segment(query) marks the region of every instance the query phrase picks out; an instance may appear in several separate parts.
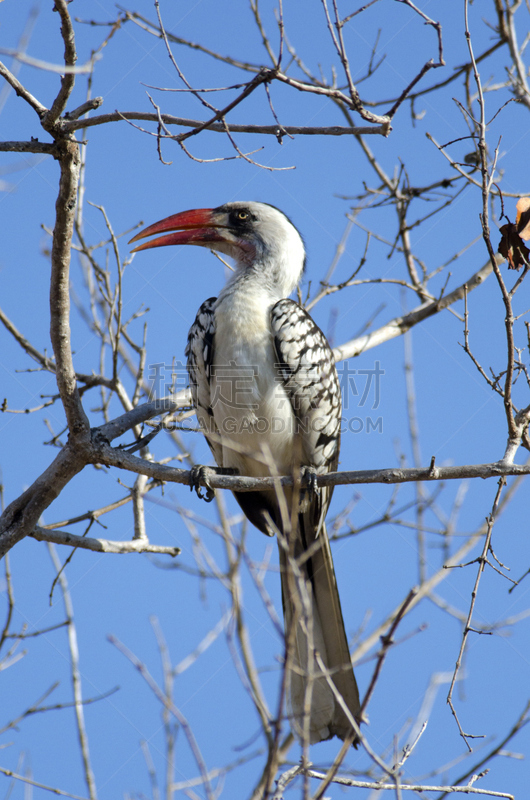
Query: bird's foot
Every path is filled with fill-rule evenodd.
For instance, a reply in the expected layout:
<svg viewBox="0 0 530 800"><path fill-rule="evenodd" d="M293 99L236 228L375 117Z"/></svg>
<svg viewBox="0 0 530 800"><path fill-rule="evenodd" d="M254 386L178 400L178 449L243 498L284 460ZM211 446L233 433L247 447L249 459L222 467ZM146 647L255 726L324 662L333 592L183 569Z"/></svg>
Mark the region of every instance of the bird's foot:
<svg viewBox="0 0 530 800"><path fill-rule="evenodd" d="M210 485L208 476L208 472L213 472L212 468L200 465L194 465L190 471L190 491L194 490L199 498L203 499L207 502L211 502L215 496L215 491ZM203 485L206 490L206 494L203 494Z"/></svg>
<svg viewBox="0 0 530 800"><path fill-rule="evenodd" d="M234 475L238 474L238 470L234 468L211 467L200 465L194 465L190 471L190 491L195 490L198 497L205 500L207 502L211 502L215 497L215 490L210 486L209 475ZM201 492L204 486L206 493Z"/></svg>
<svg viewBox="0 0 530 800"><path fill-rule="evenodd" d="M301 485L310 503L319 491L318 480L318 476L316 468L312 466L305 466L301 468Z"/></svg>

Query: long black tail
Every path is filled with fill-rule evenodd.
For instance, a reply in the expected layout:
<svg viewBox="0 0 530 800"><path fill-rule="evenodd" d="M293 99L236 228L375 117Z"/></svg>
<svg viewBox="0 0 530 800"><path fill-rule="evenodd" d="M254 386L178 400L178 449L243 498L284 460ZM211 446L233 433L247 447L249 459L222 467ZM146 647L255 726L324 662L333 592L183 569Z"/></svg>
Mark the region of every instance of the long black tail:
<svg viewBox="0 0 530 800"><path fill-rule="evenodd" d="M343 740L351 736L355 738L352 724L330 685L330 678L352 717L360 724L360 700L350 656L330 547L325 525L321 525L316 533L312 514L300 514L294 542L280 542L280 564L286 640L292 651L291 666L288 676L288 686L293 729L300 738L308 738L311 743L326 740L336 735ZM323 673L315 655L316 649L329 675Z"/></svg>

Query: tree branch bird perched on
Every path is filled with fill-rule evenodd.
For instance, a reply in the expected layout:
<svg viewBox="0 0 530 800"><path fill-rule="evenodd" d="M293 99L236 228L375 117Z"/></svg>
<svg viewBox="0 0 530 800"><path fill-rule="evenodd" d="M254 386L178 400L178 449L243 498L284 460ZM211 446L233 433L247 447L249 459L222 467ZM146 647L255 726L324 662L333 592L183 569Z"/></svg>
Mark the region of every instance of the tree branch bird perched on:
<svg viewBox="0 0 530 800"><path fill-rule="evenodd" d="M299 737L314 743L336 736L355 740L351 717L359 724L361 716L358 691L351 663L330 548L324 521L333 488L300 488L300 469L313 476L337 470L340 440L341 396L333 355L325 336L304 309L288 298L300 279L305 265L305 248L300 234L285 215L273 206L255 202L231 202L214 209L189 210L166 218L141 231L131 242L156 234L164 235L135 247L135 251L168 245L193 244L216 250L235 260L235 270L217 298L204 301L190 330L186 350L192 395L198 419L218 466L248 476L295 476L295 488L275 491L233 492L246 517L263 533L279 536L282 593L287 647L287 684L292 728Z"/></svg>

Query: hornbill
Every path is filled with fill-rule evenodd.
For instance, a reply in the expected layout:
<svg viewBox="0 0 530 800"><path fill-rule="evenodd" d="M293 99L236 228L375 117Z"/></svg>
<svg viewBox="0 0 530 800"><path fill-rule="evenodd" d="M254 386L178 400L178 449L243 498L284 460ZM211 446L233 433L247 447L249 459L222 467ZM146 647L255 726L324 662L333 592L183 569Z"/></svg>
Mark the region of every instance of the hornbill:
<svg viewBox="0 0 530 800"><path fill-rule="evenodd" d="M286 639L287 687L291 725L298 737L315 743L336 736L357 741L351 718L361 723L359 695L351 661L325 522L333 487L317 488L315 476L336 470L339 456L341 416L341 392L332 352L324 335L306 311L289 297L300 279L306 262L302 237L287 217L273 206L257 202L231 202L214 209L189 210L168 217L142 230L131 242L157 234L163 235L135 247L134 251L169 245L192 244L215 250L235 260L235 269L218 297L204 301L189 332L186 353L192 396L198 419L219 468L246 476L294 476L294 488L233 493L249 521L265 534L278 536Z"/></svg>

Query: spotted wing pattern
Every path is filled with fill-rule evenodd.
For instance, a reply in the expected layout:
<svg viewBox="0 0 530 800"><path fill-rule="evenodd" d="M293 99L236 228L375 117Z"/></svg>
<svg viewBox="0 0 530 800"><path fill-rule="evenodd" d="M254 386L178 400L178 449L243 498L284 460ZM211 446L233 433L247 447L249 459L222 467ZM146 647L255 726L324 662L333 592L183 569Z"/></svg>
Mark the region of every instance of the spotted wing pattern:
<svg viewBox="0 0 530 800"><path fill-rule="evenodd" d="M187 367L190 379L190 387L193 405L195 406L200 429L203 432L218 465L222 467L222 449L218 431L211 406L210 375L214 354L215 328L215 316L214 309L217 298L213 297L205 301L198 310L195 320L190 329L185 353L187 357Z"/></svg>
<svg viewBox="0 0 530 800"><path fill-rule="evenodd" d="M296 419L301 451L300 461L302 466L312 466L320 475L337 469L339 455L342 405L340 387L332 351L323 333L305 310L291 299L283 299L276 303L271 312L271 323L280 375L292 405ZM318 515L323 522L332 494L332 489L322 490Z"/></svg>

